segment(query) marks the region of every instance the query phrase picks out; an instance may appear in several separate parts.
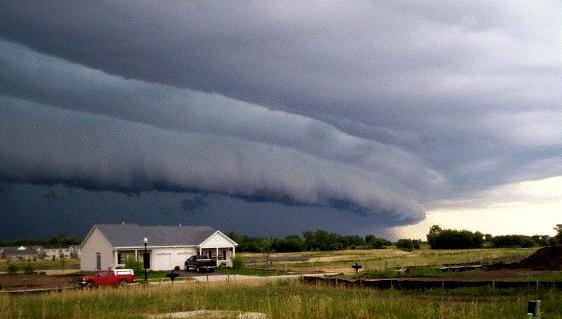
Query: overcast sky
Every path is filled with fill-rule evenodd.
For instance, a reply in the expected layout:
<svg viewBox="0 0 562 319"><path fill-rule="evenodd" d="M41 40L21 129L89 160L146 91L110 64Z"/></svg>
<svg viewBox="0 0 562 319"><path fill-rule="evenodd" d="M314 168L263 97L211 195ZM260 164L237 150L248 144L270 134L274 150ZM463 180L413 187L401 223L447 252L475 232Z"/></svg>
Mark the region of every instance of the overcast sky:
<svg viewBox="0 0 562 319"><path fill-rule="evenodd" d="M81 236L93 223L126 221L144 224L203 224L231 231L263 236L279 236L320 228L343 233L422 237L429 224L505 233L549 233L555 223L562 223L562 4L558 1L495 2L363 1L338 2L112 1L66 1L48 2L2 1L0 9L0 238L40 237L62 232ZM485 222L495 219L504 221L498 229ZM528 223L541 217L541 224Z"/></svg>

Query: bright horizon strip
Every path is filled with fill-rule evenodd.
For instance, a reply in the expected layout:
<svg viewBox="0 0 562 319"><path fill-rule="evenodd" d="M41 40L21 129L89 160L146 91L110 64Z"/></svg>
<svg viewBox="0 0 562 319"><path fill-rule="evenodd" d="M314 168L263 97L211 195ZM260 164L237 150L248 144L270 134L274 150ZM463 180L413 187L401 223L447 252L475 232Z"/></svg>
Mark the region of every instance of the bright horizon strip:
<svg viewBox="0 0 562 319"><path fill-rule="evenodd" d="M528 181L502 185L468 200L463 200L442 202L436 207L427 211L426 218L418 224L406 226L394 227L389 231L389 235L395 239L404 238L412 238L425 240L430 227L434 225L439 225L443 228L460 230L479 231L485 234L500 235L516 234L527 235L548 235L552 236L556 233L553 229L556 224L562 224L562 176L533 181Z"/></svg>

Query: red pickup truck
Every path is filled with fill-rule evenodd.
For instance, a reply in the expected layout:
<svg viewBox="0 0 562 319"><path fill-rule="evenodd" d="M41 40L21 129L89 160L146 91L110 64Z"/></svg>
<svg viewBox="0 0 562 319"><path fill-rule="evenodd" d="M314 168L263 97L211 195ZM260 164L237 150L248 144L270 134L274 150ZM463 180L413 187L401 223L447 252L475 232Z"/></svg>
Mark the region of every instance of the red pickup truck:
<svg viewBox="0 0 562 319"><path fill-rule="evenodd" d="M109 269L107 270L101 270L92 275L87 275L83 276L80 280L80 285L83 287L114 286L122 286L128 283L131 283L135 281L134 271L131 269Z"/></svg>

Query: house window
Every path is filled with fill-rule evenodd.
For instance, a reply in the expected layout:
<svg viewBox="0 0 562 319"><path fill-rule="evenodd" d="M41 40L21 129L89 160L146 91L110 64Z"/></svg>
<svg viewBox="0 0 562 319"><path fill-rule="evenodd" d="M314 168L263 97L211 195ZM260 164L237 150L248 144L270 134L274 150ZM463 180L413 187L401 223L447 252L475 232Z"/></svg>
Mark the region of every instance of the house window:
<svg viewBox="0 0 562 319"><path fill-rule="evenodd" d="M96 254L96 270L100 270L101 268L101 255L98 251Z"/></svg>

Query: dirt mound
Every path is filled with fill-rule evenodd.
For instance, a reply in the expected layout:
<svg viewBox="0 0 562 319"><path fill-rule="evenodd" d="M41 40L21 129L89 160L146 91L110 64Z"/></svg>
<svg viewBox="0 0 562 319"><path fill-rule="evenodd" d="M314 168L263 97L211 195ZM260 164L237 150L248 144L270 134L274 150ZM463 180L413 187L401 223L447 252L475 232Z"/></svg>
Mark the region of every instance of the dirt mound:
<svg viewBox="0 0 562 319"><path fill-rule="evenodd" d="M532 255L521 261L518 268L524 268L538 270L561 270L562 266L562 246L557 247L545 247L538 250Z"/></svg>

